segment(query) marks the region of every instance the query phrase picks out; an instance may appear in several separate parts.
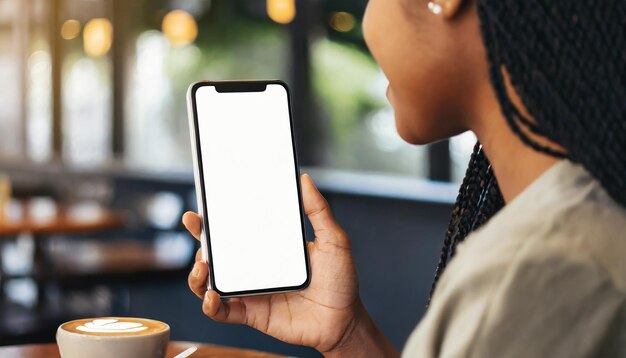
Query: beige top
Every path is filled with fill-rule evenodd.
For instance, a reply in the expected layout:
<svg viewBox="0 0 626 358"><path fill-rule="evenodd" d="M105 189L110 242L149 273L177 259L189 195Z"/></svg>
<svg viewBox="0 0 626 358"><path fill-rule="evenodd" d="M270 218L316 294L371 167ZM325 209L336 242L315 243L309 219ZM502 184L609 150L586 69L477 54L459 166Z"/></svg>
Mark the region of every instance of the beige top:
<svg viewBox="0 0 626 358"><path fill-rule="evenodd" d="M549 169L488 222L458 247L457 254L441 277L429 310L408 340L403 353L404 357L626 357L626 210L610 198L600 184L581 166L562 160Z"/></svg>

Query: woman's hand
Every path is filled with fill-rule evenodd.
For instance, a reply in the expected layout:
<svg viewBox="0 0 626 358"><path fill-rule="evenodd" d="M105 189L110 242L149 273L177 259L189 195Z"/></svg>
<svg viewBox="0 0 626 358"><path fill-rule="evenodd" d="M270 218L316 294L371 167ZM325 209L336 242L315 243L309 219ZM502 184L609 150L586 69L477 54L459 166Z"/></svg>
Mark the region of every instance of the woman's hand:
<svg viewBox="0 0 626 358"><path fill-rule="evenodd" d="M316 241L308 243L312 276L310 286L303 291L269 295L234 298L222 303L218 294L214 290L206 291L207 264L201 260L200 250L196 256L196 262L189 276L189 286L196 295L203 300L203 312L215 321L247 325L288 343L308 346L328 354L351 351L358 345L367 346L356 342L355 338L364 339L373 332L372 337L380 333L367 314L358 296L358 283L348 237L334 219L327 202L315 187L310 177L305 174L301 179L304 209L313 227ZM196 239L200 239L201 219L194 213L188 212L183 217L183 224Z"/></svg>

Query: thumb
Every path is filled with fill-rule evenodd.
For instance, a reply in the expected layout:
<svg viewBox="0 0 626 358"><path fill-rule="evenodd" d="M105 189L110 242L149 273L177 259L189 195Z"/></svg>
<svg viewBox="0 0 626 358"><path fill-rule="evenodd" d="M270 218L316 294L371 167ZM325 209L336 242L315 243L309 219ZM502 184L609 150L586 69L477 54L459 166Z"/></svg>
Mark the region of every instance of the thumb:
<svg viewBox="0 0 626 358"><path fill-rule="evenodd" d="M342 247L349 248L349 241L343 229L338 225L333 216L328 203L315 186L311 178L308 174L301 175L301 185L304 210L312 225L315 233L316 239L324 243L330 243Z"/></svg>

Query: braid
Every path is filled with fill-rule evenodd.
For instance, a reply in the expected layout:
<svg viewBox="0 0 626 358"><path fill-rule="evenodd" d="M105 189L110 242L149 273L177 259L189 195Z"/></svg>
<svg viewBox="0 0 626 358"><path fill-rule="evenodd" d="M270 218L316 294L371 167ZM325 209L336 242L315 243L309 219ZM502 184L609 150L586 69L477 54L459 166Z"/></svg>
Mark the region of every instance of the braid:
<svg viewBox="0 0 626 358"><path fill-rule="evenodd" d="M503 115L511 130L527 145L537 151L583 165L601 184L610 196L618 203L626 208L626 31L626 0L609 0L599 4L592 0L476 0L482 35L488 58L490 80ZM437 283L449 260L453 257L458 243L464 240L466 236L489 220L505 204L495 177L481 146L477 142L454 207L430 293L431 299ZM527 119L512 102L506 90L504 68L508 73L510 82L523 101L524 106L537 122ZM546 138L566 149L562 151L540 144L531 137L529 133Z"/></svg>
<svg viewBox="0 0 626 358"><path fill-rule="evenodd" d="M478 12L481 22L481 29L490 65L490 78L505 118L515 133L527 144L537 150L582 164L602 185L615 201L626 206L626 135L626 51L624 31L626 27L626 2L622 0L606 1L600 5L592 0L561 1L531 0L477 0ZM512 85L523 100L525 106L537 121L535 132L555 142L567 150L564 154L540 145L519 129L530 121L521 117L508 98L502 72L503 67L509 73Z"/></svg>
<svg viewBox="0 0 626 358"><path fill-rule="evenodd" d="M464 240L467 235L481 226L503 206L504 202L489 162L480 143L478 141L474 147L467 170L454 206L452 216L445 237L438 264L435 273L435 277L431 287L428 303L429 305L438 281L448 262L455 254L457 245Z"/></svg>

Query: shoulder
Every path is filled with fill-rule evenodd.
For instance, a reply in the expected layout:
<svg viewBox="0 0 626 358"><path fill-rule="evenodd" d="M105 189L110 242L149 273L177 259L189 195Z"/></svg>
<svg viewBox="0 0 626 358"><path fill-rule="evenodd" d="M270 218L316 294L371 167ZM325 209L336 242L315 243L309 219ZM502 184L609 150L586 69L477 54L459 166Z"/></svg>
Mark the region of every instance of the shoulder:
<svg viewBox="0 0 626 358"><path fill-rule="evenodd" d="M512 257L526 264L537 265L541 259L555 259L563 264L572 264L586 261L589 265L605 271L605 275L611 278L617 287L626 291L626 262L623 258L623 254L626 250L626 209L612 200L600 184L581 167L567 162L562 162L547 175L539 180L496 215L483 227L469 236L467 240L458 247L459 258L486 260L496 264L508 265ZM499 257L505 257L506 261L498 260Z"/></svg>
<svg viewBox="0 0 626 358"><path fill-rule="evenodd" d="M626 249L626 210L611 199L596 180L591 177L580 167L568 162L562 162L535 183L458 247L457 254L442 276L428 312L406 345L406 355L424 357L447 356L581 356L585 355L626 356L626 261L623 256Z"/></svg>
<svg viewBox="0 0 626 358"><path fill-rule="evenodd" d="M454 259L443 276L428 313L413 334L407 346L407 352L418 348L420 356L576 356L593 354L610 339L626 344L626 335L610 337L611 327L618 326L622 333L626 327L626 295L614 281L610 272L588 255L556 245L535 245L532 240L525 244L509 245L504 249L473 255L467 250Z"/></svg>

